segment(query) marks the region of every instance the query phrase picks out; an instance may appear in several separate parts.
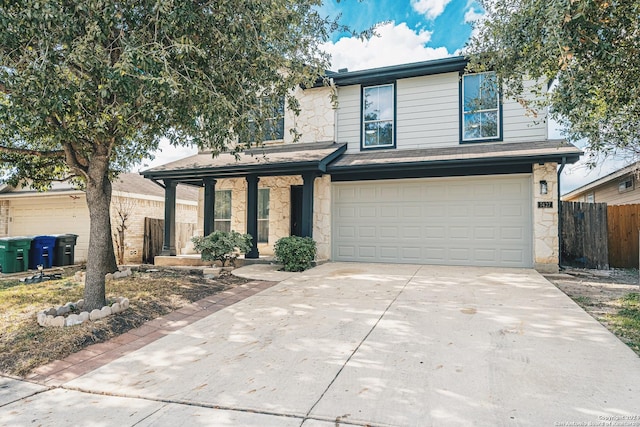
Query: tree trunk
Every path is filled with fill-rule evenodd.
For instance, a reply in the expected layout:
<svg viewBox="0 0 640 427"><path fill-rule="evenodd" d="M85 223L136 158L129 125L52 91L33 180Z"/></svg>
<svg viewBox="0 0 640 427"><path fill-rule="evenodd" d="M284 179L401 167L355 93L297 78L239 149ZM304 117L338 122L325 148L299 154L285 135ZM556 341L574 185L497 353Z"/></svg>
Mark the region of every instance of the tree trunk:
<svg viewBox="0 0 640 427"><path fill-rule="evenodd" d="M86 271L86 277L84 293L85 310L89 311L101 308L105 305L105 274L117 270L111 231L110 207L112 188L108 175L108 157L92 157L86 184L86 196L90 217L90 233Z"/></svg>

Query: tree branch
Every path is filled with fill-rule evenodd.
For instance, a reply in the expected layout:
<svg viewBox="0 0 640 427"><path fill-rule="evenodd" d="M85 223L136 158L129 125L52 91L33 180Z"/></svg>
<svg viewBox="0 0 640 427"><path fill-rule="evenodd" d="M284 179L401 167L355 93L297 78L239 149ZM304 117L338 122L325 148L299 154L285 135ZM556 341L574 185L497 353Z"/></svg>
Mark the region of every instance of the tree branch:
<svg viewBox="0 0 640 427"><path fill-rule="evenodd" d="M32 150L21 148L8 147L0 145L0 152L4 153L13 154L32 156L44 158L64 158L65 154L64 150L56 150L46 151Z"/></svg>

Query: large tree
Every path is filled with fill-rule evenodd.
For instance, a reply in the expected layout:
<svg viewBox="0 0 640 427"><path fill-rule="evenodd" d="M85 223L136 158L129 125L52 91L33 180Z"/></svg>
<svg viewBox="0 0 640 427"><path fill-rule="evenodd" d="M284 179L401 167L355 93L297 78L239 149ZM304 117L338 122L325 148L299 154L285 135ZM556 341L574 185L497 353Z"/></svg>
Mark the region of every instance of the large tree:
<svg viewBox="0 0 640 427"><path fill-rule="evenodd" d="M155 150L161 138L166 137L174 144L193 144L222 151L241 134L249 132L259 140L261 129L248 123L262 123L258 116L273 114L255 106L277 105L276 100L286 97L289 108L298 109L294 99L290 96L295 87L314 84L327 65L327 57L318 50L336 24L315 12L322 0L95 0L73 1L24 0L0 2L0 160L5 178L12 184L24 181L38 188L46 188L52 180L73 178L85 188L91 223L84 298L87 308L97 308L105 303L105 274L115 265L110 221L111 179Z"/></svg>
<svg viewBox="0 0 640 427"><path fill-rule="evenodd" d="M506 94L520 99L533 110L549 104L552 115L560 121L569 139L575 141L586 138L588 147L593 153L606 154L624 150L640 154L640 140L638 131L640 124L640 0L478 0L486 12L484 19L478 22L475 35L467 45L467 52L472 57L471 68L480 69L487 67L494 69L503 82ZM554 81L553 91L544 96L545 86L538 87L540 98L532 103L523 94L522 76L538 79L544 85Z"/></svg>

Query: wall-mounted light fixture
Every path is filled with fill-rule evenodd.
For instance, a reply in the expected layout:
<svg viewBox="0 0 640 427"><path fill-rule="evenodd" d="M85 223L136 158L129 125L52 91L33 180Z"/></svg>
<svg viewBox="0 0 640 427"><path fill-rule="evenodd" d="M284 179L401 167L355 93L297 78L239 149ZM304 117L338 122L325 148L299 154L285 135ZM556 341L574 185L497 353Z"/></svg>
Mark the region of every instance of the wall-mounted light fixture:
<svg viewBox="0 0 640 427"><path fill-rule="evenodd" d="M541 180L539 184L540 184L540 194L542 194L543 195L548 193L548 185L546 180Z"/></svg>

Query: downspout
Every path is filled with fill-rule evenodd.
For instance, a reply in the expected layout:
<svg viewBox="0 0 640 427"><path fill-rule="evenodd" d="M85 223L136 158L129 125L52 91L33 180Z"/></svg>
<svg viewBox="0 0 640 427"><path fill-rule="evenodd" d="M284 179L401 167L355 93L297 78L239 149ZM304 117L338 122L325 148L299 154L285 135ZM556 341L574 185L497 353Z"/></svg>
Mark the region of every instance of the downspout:
<svg viewBox="0 0 640 427"><path fill-rule="evenodd" d="M557 183L558 217L558 239L559 245L558 250L559 268L561 267L562 261L562 208L560 184L561 182L561 174L566 164L566 157L562 157L562 161L557 173Z"/></svg>

